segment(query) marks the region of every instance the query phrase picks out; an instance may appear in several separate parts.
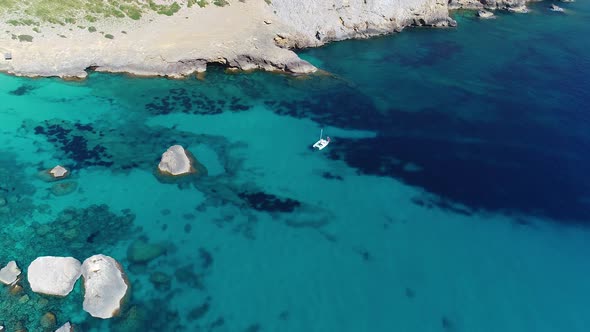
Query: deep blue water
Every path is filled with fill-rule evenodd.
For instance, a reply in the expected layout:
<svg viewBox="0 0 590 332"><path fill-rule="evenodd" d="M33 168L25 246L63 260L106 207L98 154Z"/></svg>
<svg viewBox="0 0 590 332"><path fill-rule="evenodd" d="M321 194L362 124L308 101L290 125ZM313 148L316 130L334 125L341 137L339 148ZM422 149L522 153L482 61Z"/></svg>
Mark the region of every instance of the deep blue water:
<svg viewBox="0 0 590 332"><path fill-rule="evenodd" d="M84 82L0 77L0 266L14 259L24 270L37 255L72 256L80 260L101 252L121 262L132 288L118 316L109 320L94 319L83 311L81 283L64 299L33 294L25 277L21 291L0 288L0 324L11 330L41 331L40 318L47 312L55 313L57 326L71 320L80 331L539 331L588 331L590 213L590 114L590 53L588 45L590 6L582 1L566 5L566 14L549 12L546 3L533 3L530 15L500 14L493 20L477 20L472 12L455 12L459 27L452 29L408 29L399 34L367 40L345 41L300 53L324 71L306 78L264 73L230 74L213 67L203 79L172 80L92 73ZM173 180L156 174L160 154L173 144L185 145L204 167L198 175ZM59 163L73 171L70 179L46 183L39 174ZM322 127L333 140L321 153L310 149Z"/></svg>

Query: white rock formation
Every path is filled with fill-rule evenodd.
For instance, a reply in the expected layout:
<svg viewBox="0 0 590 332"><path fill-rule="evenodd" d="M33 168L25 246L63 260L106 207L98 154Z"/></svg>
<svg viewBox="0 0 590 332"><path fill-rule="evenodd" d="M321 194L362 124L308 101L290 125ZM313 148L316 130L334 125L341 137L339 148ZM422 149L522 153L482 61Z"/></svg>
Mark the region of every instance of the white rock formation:
<svg viewBox="0 0 590 332"><path fill-rule="evenodd" d="M37 293L60 296L65 296L70 293L81 274L81 263L73 257L62 257L44 256L36 259L28 266L28 280L33 291Z"/></svg>
<svg viewBox="0 0 590 332"><path fill-rule="evenodd" d="M84 287L85 291L83 305L84 310L94 317L106 319L115 316L120 308L122 299L126 296L128 288L124 275L119 263L111 257L103 255L95 255L83 261L82 268L82 273L84 280Z"/></svg>
<svg viewBox="0 0 590 332"><path fill-rule="evenodd" d="M179 145L175 145L170 147L167 151L162 154L161 160L158 166L159 170L164 173L168 173L172 175L179 175L186 174L191 172L191 165L190 160L187 155L183 147Z"/></svg>
<svg viewBox="0 0 590 332"><path fill-rule="evenodd" d="M50 170L50 174L55 178L61 178L66 176L68 172L68 170L60 165L56 165L53 169Z"/></svg>
<svg viewBox="0 0 590 332"><path fill-rule="evenodd" d="M494 17L494 13L491 12L486 10L479 10L477 13L478 17L486 19L488 18L492 18Z"/></svg>
<svg viewBox="0 0 590 332"><path fill-rule="evenodd" d="M72 326L71 326L70 322L66 322L66 323L56 330L55 332L72 332L73 330Z"/></svg>
<svg viewBox="0 0 590 332"><path fill-rule="evenodd" d="M15 261L10 261L6 266L1 269L0 270L0 282L6 285L10 285L14 283L18 278L21 273L21 271L18 267Z"/></svg>
<svg viewBox="0 0 590 332"><path fill-rule="evenodd" d="M284 37L291 40L284 46L293 47L299 47L318 46L330 41L341 40L351 38L362 38L399 31L406 26L414 25L443 26L456 24L448 15L447 0L325 0L321 1L313 0L272 0L271 5L276 16L285 24L292 27L294 34Z"/></svg>

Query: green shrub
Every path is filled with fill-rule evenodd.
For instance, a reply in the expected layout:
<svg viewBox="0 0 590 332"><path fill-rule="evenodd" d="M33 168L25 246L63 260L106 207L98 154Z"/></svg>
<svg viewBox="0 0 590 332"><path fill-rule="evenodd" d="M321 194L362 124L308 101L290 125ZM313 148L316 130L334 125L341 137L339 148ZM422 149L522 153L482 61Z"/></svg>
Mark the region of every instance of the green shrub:
<svg viewBox="0 0 590 332"><path fill-rule="evenodd" d="M134 6L128 5L122 5L118 8L129 17L134 20L139 20L141 17L141 10L138 8Z"/></svg>
<svg viewBox="0 0 590 332"><path fill-rule="evenodd" d="M88 31L92 33L97 31L97 30L94 26L90 26L88 29Z"/></svg>
<svg viewBox="0 0 590 332"><path fill-rule="evenodd" d="M18 35L18 38L20 42L24 42L22 41L28 42L32 42L33 38L32 36L28 35Z"/></svg>
<svg viewBox="0 0 590 332"><path fill-rule="evenodd" d="M230 4L229 3L227 0L214 0L213 3L214 5L222 7Z"/></svg>
<svg viewBox="0 0 590 332"><path fill-rule="evenodd" d="M114 39L114 36L111 34L105 34L104 37L110 39Z"/></svg>

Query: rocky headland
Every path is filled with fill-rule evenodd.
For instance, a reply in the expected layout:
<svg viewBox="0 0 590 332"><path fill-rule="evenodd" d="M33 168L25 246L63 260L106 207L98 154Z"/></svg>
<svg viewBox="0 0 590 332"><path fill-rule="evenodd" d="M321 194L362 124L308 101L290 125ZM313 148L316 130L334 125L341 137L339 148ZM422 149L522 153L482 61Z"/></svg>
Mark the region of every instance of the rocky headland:
<svg viewBox="0 0 590 332"><path fill-rule="evenodd" d="M66 7L58 4L50 8L37 8L39 1L0 6L0 71L21 76L56 76L64 78L85 78L88 69L107 72L124 72L142 76L164 76L177 78L204 71L211 64L220 64L230 69L278 71L299 74L312 73L318 69L298 57L292 49L321 46L329 42L354 38L366 38L400 31L409 26L423 26L444 27L457 25L449 15L449 10L458 8L481 9L524 9L525 0L376 0L337 0L327 1L305 0L213 0L211 4L205 0L154 1L148 0L134 0L119 6L106 1L102 7L92 7L92 1L76 0Z"/></svg>

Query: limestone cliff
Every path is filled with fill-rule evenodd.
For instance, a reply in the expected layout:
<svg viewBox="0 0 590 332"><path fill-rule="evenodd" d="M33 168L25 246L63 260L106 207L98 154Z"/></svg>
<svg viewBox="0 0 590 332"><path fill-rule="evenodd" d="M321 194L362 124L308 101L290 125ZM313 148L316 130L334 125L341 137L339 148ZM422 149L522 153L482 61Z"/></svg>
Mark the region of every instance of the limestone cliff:
<svg viewBox="0 0 590 332"><path fill-rule="evenodd" d="M449 17L447 0L334 0L328 1L306 0L272 0L272 6L274 12L280 21L293 28L296 33L286 36L281 34L279 42L288 47L306 47L322 45L327 42L353 38L366 38L371 36L385 34L400 30L407 26L442 26L455 25L454 21Z"/></svg>
<svg viewBox="0 0 590 332"><path fill-rule="evenodd" d="M37 11L27 9L40 1L19 5L20 11L0 11L0 48L2 55L9 54L0 58L0 71L26 76L86 77L86 68L109 72L126 72L138 75L155 75L180 78L206 69L208 63L220 63L232 69L248 70L255 69L303 74L314 72L316 68L296 55L291 49L319 46L329 42L353 38L363 38L397 32L408 26L431 26L438 27L453 26L457 23L449 16L449 8L481 8L517 10L525 11L524 0L249 0L230 0L227 6L190 6L191 1L179 0L183 7L171 15L147 11L140 17L106 18L89 21L84 9L68 14L76 18L63 18L64 13L56 12L53 18L30 16ZM135 0L142 4L146 0Z"/></svg>

